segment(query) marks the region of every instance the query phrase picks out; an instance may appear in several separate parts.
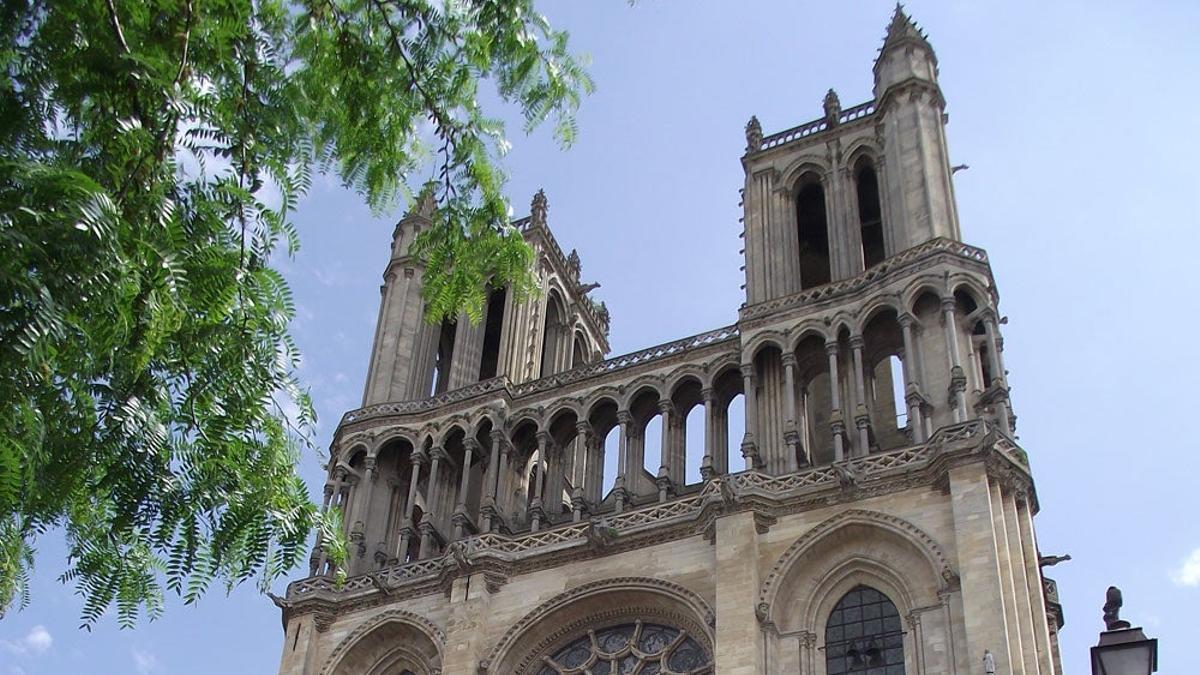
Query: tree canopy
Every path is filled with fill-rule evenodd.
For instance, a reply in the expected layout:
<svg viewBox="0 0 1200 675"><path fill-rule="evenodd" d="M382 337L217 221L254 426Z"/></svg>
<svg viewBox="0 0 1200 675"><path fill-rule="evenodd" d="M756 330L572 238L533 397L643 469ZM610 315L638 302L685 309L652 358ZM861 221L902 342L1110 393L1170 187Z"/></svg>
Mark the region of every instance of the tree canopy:
<svg viewBox="0 0 1200 675"><path fill-rule="evenodd" d="M264 588L301 561L313 528L337 529L312 503L295 469L300 450L312 444L313 405L297 376L298 354L288 328L295 309L287 282L276 267L281 256L295 254L300 239L289 220L317 172L333 172L381 213L407 201L421 188L433 191L438 218L413 249L427 264L425 282L429 319L480 314L488 284L529 291L531 251L510 227L500 158L508 147L503 124L481 104L481 88L493 87L499 100L518 109L527 131L549 120L564 146L575 137L573 112L592 85L566 38L533 9L532 0L73 0L15 0L0 10L0 309L0 612L26 601L36 540L54 527L64 531L70 554L63 575L82 594L85 627L113 606L123 626L161 613L166 590L193 601L215 582L231 585L254 579Z"/></svg>

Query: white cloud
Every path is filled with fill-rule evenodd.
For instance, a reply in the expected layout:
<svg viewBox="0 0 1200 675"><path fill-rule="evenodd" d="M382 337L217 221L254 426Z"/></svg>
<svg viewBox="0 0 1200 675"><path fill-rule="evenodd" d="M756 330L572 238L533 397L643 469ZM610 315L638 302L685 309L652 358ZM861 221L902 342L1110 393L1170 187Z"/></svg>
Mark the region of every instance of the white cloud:
<svg viewBox="0 0 1200 675"><path fill-rule="evenodd" d="M1200 548L1197 548L1184 560L1180 567L1171 574L1173 580L1177 585L1193 587L1200 586Z"/></svg>
<svg viewBox="0 0 1200 675"><path fill-rule="evenodd" d="M34 625L25 636L16 641L0 640L0 647L13 654L20 655L41 654L48 650L53 644L53 637L43 625Z"/></svg>
<svg viewBox="0 0 1200 675"><path fill-rule="evenodd" d="M149 652L140 650L135 647L131 649L131 655L134 662L135 670L139 675L147 675L157 670L159 664L156 656Z"/></svg>

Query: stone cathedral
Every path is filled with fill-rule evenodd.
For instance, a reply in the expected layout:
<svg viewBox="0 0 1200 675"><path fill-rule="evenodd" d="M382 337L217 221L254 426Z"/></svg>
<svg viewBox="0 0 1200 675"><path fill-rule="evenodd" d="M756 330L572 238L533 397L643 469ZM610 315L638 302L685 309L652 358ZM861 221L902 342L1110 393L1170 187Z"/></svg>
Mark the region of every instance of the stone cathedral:
<svg viewBox="0 0 1200 675"><path fill-rule="evenodd" d="M829 674L902 675L981 674L1058 675L1061 613L1052 580L1043 578L1033 519L1039 508L1026 453L1016 444L1000 327L999 298L986 252L961 241L936 56L924 34L898 6L874 65L873 100L844 108L830 89L819 118L771 135L753 117L745 129L743 209L746 296L735 325L608 359L608 309L590 298L577 253L564 255L551 232L545 195L534 196L530 216L513 223L535 250L540 293L522 301L502 288L491 289L482 322L423 322L422 266L407 253L413 238L431 223L432 204L420 202L395 227L361 408L343 415L332 442L324 505L342 509L349 548L343 584L320 549L312 554L309 577L293 581L280 599L285 631L281 675Z"/></svg>

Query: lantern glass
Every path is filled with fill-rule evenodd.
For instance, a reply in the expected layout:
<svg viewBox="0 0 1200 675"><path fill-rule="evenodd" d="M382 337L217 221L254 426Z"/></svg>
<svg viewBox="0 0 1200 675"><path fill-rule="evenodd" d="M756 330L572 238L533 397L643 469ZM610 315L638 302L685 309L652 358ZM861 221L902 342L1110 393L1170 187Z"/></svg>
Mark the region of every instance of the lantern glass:
<svg viewBox="0 0 1200 675"><path fill-rule="evenodd" d="M1142 640L1140 641L1100 646L1093 648L1093 662L1095 666L1095 675L1150 675L1154 670L1154 657L1155 645L1153 640Z"/></svg>

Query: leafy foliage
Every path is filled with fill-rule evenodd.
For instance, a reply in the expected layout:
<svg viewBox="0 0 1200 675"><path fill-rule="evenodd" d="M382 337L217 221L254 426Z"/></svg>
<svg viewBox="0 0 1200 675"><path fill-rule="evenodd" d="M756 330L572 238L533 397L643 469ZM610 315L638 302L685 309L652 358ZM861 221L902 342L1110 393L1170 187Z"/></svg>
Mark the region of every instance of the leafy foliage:
<svg viewBox="0 0 1200 675"><path fill-rule="evenodd" d="M70 550L65 574L83 597L82 623L88 627L113 606L122 626L161 612L165 590L194 601L215 582L229 586L253 579L263 588L299 563L314 527L334 562L345 556L340 516L318 512L294 470L301 449L311 444L313 404L297 377L298 353L287 329L295 311L291 291L273 263L300 245L288 217L310 186L313 171L334 171L378 211L394 207L427 183L438 205L437 221L414 248L429 264L425 278L430 320L465 313L478 319L487 284L529 290L531 253L508 223L499 158L507 147L502 124L486 115L478 100L481 82L493 83L501 99L520 107L528 130L551 118L564 145L574 138L573 111L591 83L567 50L566 37L533 11L531 0L428 1L424 0L139 0L14 1L0 9L0 274L0 610L27 602L33 545L50 528L62 527Z"/></svg>

